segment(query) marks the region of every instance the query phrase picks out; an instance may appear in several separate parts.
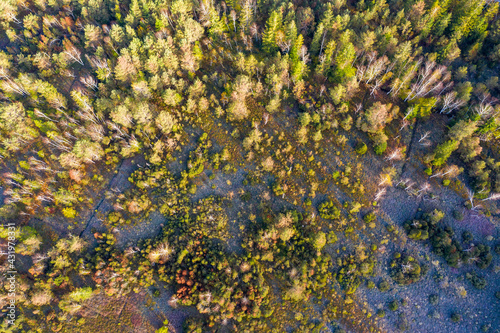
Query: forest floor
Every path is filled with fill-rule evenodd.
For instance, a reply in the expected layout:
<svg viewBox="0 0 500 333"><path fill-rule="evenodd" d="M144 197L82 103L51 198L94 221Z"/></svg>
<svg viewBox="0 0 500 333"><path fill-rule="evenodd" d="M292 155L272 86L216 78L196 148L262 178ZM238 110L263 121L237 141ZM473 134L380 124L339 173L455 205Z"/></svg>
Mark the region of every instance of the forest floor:
<svg viewBox="0 0 500 333"><path fill-rule="evenodd" d="M500 286L500 275L494 271L494 267L500 264L497 254L488 269L480 270L473 265L464 265L457 269L449 267L443 259L432 252L428 243L406 239L401 242L390 242L387 246L387 255L380 257L375 281L377 285L383 279L392 282L389 292L383 293L376 289L361 288L357 297L366 301L374 309L382 308L386 309L385 326L388 331L397 331L398 326L405 317L412 332L480 332L483 324L493 329L500 327L500 301L493 296ZM449 189L439 194L439 199L432 200L424 197L418 201L409 197L404 190L393 189L390 194L390 198L381 202L381 207L386 215L385 222L399 227L407 220L413 218L415 212L419 213L433 210L435 208L453 210L463 206L463 199ZM429 265L429 271L420 281L408 286L399 286L390 279L388 270L391 254L396 251L408 253ZM475 239L490 246L494 245L494 241L487 241L493 233L494 239L499 239L499 228L491 228L492 224L487 218L474 216L469 212L465 212L465 218L460 222L452 218L448 211L443 223L454 227L458 236L465 230L472 232ZM487 279L488 285L483 290L477 290L465 278L465 273L475 271ZM392 313L387 308L389 301L405 299L409 304ZM462 314L462 322L454 323L449 319L454 312ZM429 303L429 295L439 295L439 301L436 306ZM484 233L484 228L478 228L478 224L471 222L480 219L480 224L487 225L488 232ZM466 296L460 295L459 290L460 286L466 289ZM403 229L398 236L406 236ZM449 202L445 207L444 202Z"/></svg>
<svg viewBox="0 0 500 333"><path fill-rule="evenodd" d="M446 212L443 224L453 226L458 237L464 231L471 231L475 240L493 247L500 238L499 220L469 210L463 205L466 200L463 188L442 187L438 178L431 179L423 173L423 167L420 161L425 147L418 141L428 126L442 126L437 118L401 131L399 141L407 147L406 159L391 163L370 152L360 157L353 150L358 139L369 142L363 133L356 137L351 135L345 147L337 147L329 139L325 138L324 153L316 156L313 163L304 162L306 167L316 170L318 180L327 180L334 171L343 171L346 165L354 167L366 189L365 198L353 197L349 190L330 180L322 182L312 200L312 208L331 197L341 204L351 200L363 200L364 207L358 217L374 208L378 216L378 225L373 229L367 228L361 220L353 234L344 235L342 226L334 228L340 240L327 250L333 255L339 247L346 246L350 252L359 244L382 243L377 252L376 278L372 279L377 286L383 279L390 282L390 291L384 292L361 285L352 297L363 308L374 314L379 309L384 309L387 315L376 322L381 331L398 332L405 325L409 332L479 332L484 324L492 331L500 327L500 301L493 296L500 288L500 274L494 271L494 266L500 266L500 257L494 253L492 265L478 273L487 278L488 286L482 290L475 289L465 278L465 273L475 269L470 264L454 270L432 252L427 242L408 240L402 226L405 221L437 208ZM235 172L207 169L194 180L198 191L189 197L194 202L212 195L227 198L230 203L224 206L228 218L231 237L228 243L228 250L241 251L240 225L248 220L249 215L258 213L260 202L265 201L276 211L295 208L304 211L303 199L308 195L276 197L272 192L273 175L264 175L258 185L243 184L247 176L258 168L253 162L240 162ZM104 297L95 301L95 308L84 313L85 323L73 332L91 332L90 328L100 327L107 332L153 332L161 326L164 319L169 318L171 332L181 332L182 322L186 316L195 314L197 310L189 308L171 308L168 304L170 290L160 287L160 297L153 297L151 291L144 291L114 300ZM62 220L32 219L31 224L45 227L53 237L70 232L79 234L93 242L93 231L103 231L108 228L102 221L112 209L113 202L109 192L120 193L131 187L128 178L132 172L145 163L142 157L122 160L95 197L93 210L85 213L75 230L67 230ZM411 254L429 266L429 272L418 282L404 287L396 285L389 276L389 263L394 252L399 251ZM139 241L158 235L167 218L154 211L151 215L129 226L114 227L111 231L117 236L117 245L122 249ZM379 174L390 165L398 171L394 179L411 179L418 187L427 182L432 186L426 194L419 197L411 196L404 190L394 187L387 187L387 192L375 208L369 207L377 187ZM199 133L192 133L190 140L176 156L176 161L169 163L169 169L176 176L185 168L189 152L195 147L194 143ZM299 188L308 188L305 172L303 176L286 179ZM405 299L408 303L394 312L389 311L387 306L390 301ZM312 147L297 152L297 161L305 161ZM458 311L463 317L459 323L452 323L449 315ZM440 298L438 305L431 305L428 298L432 294L438 294ZM306 307L320 314L322 308L312 301ZM452 217L455 210L460 210L465 218L459 222ZM228 130L223 126L216 126L216 133L210 133L212 138ZM285 129L288 115L284 115L275 122ZM387 233L386 225L393 225L399 234ZM350 329L341 323L334 324L324 323L332 330L338 325ZM465 297L459 295L459 287L464 287L467 293ZM280 127L263 129L270 133L278 131ZM491 210L496 213L495 203L489 203ZM219 150L222 146L216 140L213 145ZM335 280L331 288L339 290ZM391 128L397 131L398 124L393 124ZM459 179L466 182L466 177L461 175ZM233 154L244 156L242 151ZM244 200L243 193L250 193ZM335 297L343 297L340 291Z"/></svg>
<svg viewBox="0 0 500 333"><path fill-rule="evenodd" d="M494 254L492 264L486 269L480 270L473 265L464 265L457 269L449 267L443 259L432 252L428 242L414 241L406 238L402 226L405 221L421 216L423 212L427 212L437 209L445 211L445 218L441 223L453 227L456 237L460 238L463 231L470 231L474 237L474 242L480 242L493 248L500 237L500 225L498 220L467 209L464 204L466 200L463 189L454 190L448 187L438 186L436 178L430 179L422 171L422 167L418 162L425 147L417 142L407 157L408 162L402 169L401 179L410 179L417 184L430 183L431 188L427 195L417 198L409 196L403 189L390 188L387 195L380 203L384 222L393 225L400 230L399 236L405 238L398 242L390 242L387 246L387 256L380 257L375 284L383 279L391 281L388 269L391 256L389 254L397 251L409 253L429 265L429 271L419 282L404 287L391 283L391 289L386 293L382 293L376 288L372 289L362 288L357 293L358 297L368 303L373 308L384 308L386 312L384 327L389 331L397 331L404 318L412 332L479 332L487 328L489 332L496 332L500 326L500 302L494 295L500 288L500 274L494 270L500 265L499 256ZM482 290L475 289L465 278L465 273L475 271L487 279L488 285ZM398 311L392 312L387 309L387 305L390 301L405 299L409 305L400 307ZM428 126L436 126L435 118L416 129L415 137L420 138L426 131ZM460 313L463 319L458 323L454 323L449 319L452 313ZM435 305L429 304L429 295L439 295L439 302ZM453 218L453 212L457 210L463 213L464 218L460 221ZM459 287L465 288L466 295L460 295ZM466 176L462 175L458 177L462 182L466 181Z"/></svg>

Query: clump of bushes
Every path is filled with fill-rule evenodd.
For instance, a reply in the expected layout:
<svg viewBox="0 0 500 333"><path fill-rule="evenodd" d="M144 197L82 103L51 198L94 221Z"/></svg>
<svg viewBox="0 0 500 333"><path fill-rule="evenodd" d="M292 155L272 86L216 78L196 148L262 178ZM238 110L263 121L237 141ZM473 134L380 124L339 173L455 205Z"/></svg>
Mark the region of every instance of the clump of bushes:
<svg viewBox="0 0 500 333"><path fill-rule="evenodd" d="M409 238L416 240L425 240L429 239L435 253L443 257L450 266L457 267L461 263L470 264L475 263L477 267L483 269L488 267L492 260L492 256L490 252L490 247L483 244L475 245L471 243L472 237L469 233L464 233L463 241L471 244L466 244L462 245L455 237L453 229L447 226L445 227L440 226L439 223L443 218L444 214L437 210L435 210L429 214L426 214L422 220L417 220L407 221L404 226Z"/></svg>
<svg viewBox="0 0 500 333"><path fill-rule="evenodd" d="M73 219L74 218L77 216L77 213L75 209L71 207L66 207L62 209L62 211L63 215L67 218Z"/></svg>
<svg viewBox="0 0 500 333"><path fill-rule="evenodd" d="M395 300L394 300L389 303L389 306L388 306L391 311L395 311L398 310L399 306L398 302Z"/></svg>
<svg viewBox="0 0 500 333"><path fill-rule="evenodd" d="M457 323L461 321L461 315L457 313L453 313L450 318L452 322Z"/></svg>
<svg viewBox="0 0 500 333"><path fill-rule="evenodd" d="M329 200L324 202L319 205L318 210L320 214L321 217L325 219L338 219L340 216L340 212L339 208L337 208L332 200Z"/></svg>
<svg viewBox="0 0 500 333"><path fill-rule="evenodd" d="M475 263L478 268L485 269L490 265L493 258L490 247L483 244L478 244L477 246L470 244L467 248L461 251L462 261L469 263Z"/></svg>
<svg viewBox="0 0 500 333"><path fill-rule="evenodd" d="M33 228L28 226L24 226L15 230L15 239L18 241L15 247L15 252L19 254L26 255L32 255L39 250L42 243L42 237L38 235L37 231ZM0 238L7 240L9 240L9 229L3 226L0 226Z"/></svg>
<svg viewBox="0 0 500 333"><path fill-rule="evenodd" d="M396 253L393 259L390 264L391 270L391 276L395 282L401 285L408 285L416 282L420 280L423 275L425 274L425 270L423 270L417 260L411 256L403 255Z"/></svg>
<svg viewBox="0 0 500 333"><path fill-rule="evenodd" d="M354 293L365 277L372 275L374 266L376 262L374 256L367 256L362 249L355 255L350 255L343 259L339 259L340 268L336 276L337 280L348 295Z"/></svg>
<svg viewBox="0 0 500 333"><path fill-rule="evenodd" d="M457 220L458 221L462 221L464 218L464 214L459 210L454 210L453 213L453 218Z"/></svg>
<svg viewBox="0 0 500 333"><path fill-rule="evenodd" d="M389 290L390 286L388 281L384 280L379 284L378 288L381 292L385 292Z"/></svg>
<svg viewBox="0 0 500 333"><path fill-rule="evenodd" d="M477 289L484 289L487 285L488 284L486 279L485 278L480 276L475 272L474 271L470 273L466 273L466 279Z"/></svg>
<svg viewBox="0 0 500 333"><path fill-rule="evenodd" d="M376 220L376 215L372 212L367 214L363 217L363 221L364 220L366 224L369 224Z"/></svg>
<svg viewBox="0 0 500 333"><path fill-rule="evenodd" d="M497 244L494 249L495 253L498 253L496 254L500 255L500 244Z"/></svg>
<svg viewBox="0 0 500 333"><path fill-rule="evenodd" d="M438 304L439 300L439 296L437 294L433 294L429 296L429 302L431 305L435 305Z"/></svg>
<svg viewBox="0 0 500 333"><path fill-rule="evenodd" d="M78 288L63 297L59 304L60 309L71 314L75 313L82 307L82 303L91 298L93 294L93 290L89 286L84 288Z"/></svg>
<svg viewBox="0 0 500 333"><path fill-rule="evenodd" d="M203 133L200 137L198 141L198 145L195 150L190 152L187 164L188 176L189 178L193 178L201 174L204 170L204 165L208 160L208 150L212 145L211 141L207 139L209 138L207 133Z"/></svg>

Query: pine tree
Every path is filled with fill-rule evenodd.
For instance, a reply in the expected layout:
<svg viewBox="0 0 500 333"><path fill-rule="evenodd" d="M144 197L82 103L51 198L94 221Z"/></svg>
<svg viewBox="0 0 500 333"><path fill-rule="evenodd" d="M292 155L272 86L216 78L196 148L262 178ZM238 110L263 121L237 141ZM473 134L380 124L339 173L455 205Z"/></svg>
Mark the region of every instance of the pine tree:
<svg viewBox="0 0 500 333"><path fill-rule="evenodd" d="M294 44L297 38L297 28L295 22L294 20L290 21L286 27L285 36L286 41L290 41L292 45Z"/></svg>
<svg viewBox="0 0 500 333"><path fill-rule="evenodd" d="M139 21L142 17L142 13L140 5L138 0L132 0L131 4L130 5L130 9L128 14L125 19L125 20L128 24L134 28L136 27Z"/></svg>
<svg viewBox="0 0 500 333"><path fill-rule="evenodd" d="M321 43L326 33L324 23L320 22L315 30L314 36L312 41L311 44L310 50L313 55L317 55L319 52Z"/></svg>
<svg viewBox="0 0 500 333"><path fill-rule="evenodd" d="M329 3L327 8L323 14L323 16L315 30L313 38L310 49L312 55L320 55L325 46L326 39L329 29L332 25L334 19L333 16L333 11Z"/></svg>
<svg viewBox="0 0 500 333"><path fill-rule="evenodd" d="M319 63L316 68L316 72L319 74L326 76L326 74L328 70L331 66L333 54L336 48L336 43L333 39L326 44L325 52L324 50L323 54L319 57Z"/></svg>
<svg viewBox="0 0 500 333"><path fill-rule="evenodd" d="M440 166L444 164L449 157L459 146L459 142L453 140L449 140L439 145L438 145L434 153L434 158L432 162L433 166Z"/></svg>
<svg viewBox="0 0 500 333"><path fill-rule="evenodd" d="M448 134L451 140L457 141L461 141L465 138L471 136L477 129L477 122L471 121L460 120L452 127L451 128Z"/></svg>
<svg viewBox="0 0 500 333"><path fill-rule="evenodd" d="M240 16L240 21L241 29L246 32L247 32L250 26L253 22L253 10L251 0L246 0L241 11Z"/></svg>
<svg viewBox="0 0 500 333"><path fill-rule="evenodd" d="M340 39L342 45L335 58L336 67L334 75L334 79L338 82L344 81L355 75L356 71L352 64L356 56L354 45L349 41L350 37L350 31L348 30L343 33Z"/></svg>
<svg viewBox="0 0 500 333"><path fill-rule="evenodd" d="M263 36L263 50L269 53L273 53L278 50L278 46L276 42L276 33L281 27L282 16L280 12L273 11L270 16L266 23L266 27Z"/></svg>
<svg viewBox="0 0 500 333"><path fill-rule="evenodd" d="M290 53L290 58L292 62L293 65L296 65L299 60L299 52L303 45L303 37L300 33L296 39L292 46Z"/></svg>
<svg viewBox="0 0 500 333"><path fill-rule="evenodd" d="M209 33L211 37L218 36L222 35L225 31L226 27L220 17L216 10L212 7L211 7L209 11L210 23Z"/></svg>

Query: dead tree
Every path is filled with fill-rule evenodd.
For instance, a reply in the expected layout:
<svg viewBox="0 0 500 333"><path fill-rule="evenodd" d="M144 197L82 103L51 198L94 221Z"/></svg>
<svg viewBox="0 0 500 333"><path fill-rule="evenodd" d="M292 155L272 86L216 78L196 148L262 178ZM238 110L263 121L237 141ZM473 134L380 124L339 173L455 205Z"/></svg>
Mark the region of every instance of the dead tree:
<svg viewBox="0 0 500 333"><path fill-rule="evenodd" d="M467 189L468 199L470 203L471 207L471 210L476 210L481 207L479 204L477 205L474 204L474 195L475 193L469 189Z"/></svg>
<svg viewBox="0 0 500 333"><path fill-rule="evenodd" d="M457 98L457 93L453 91L448 93L442 98L442 105L440 113L443 113L448 114L466 104L465 103L462 99Z"/></svg>
<svg viewBox="0 0 500 333"><path fill-rule="evenodd" d="M420 68L419 73L417 80L411 87L410 91L406 97L405 101L427 96L438 90L442 90L445 81L449 81L450 75L447 71L445 66L436 66L436 62L426 62L423 68Z"/></svg>
<svg viewBox="0 0 500 333"><path fill-rule="evenodd" d="M378 190L375 196L375 201L379 201L386 193L386 188L383 188Z"/></svg>

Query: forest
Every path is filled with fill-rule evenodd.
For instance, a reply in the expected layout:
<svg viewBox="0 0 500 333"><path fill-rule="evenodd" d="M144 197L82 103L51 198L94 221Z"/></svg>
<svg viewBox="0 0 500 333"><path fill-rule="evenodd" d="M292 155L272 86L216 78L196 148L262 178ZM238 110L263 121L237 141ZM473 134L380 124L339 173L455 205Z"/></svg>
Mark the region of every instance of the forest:
<svg viewBox="0 0 500 333"><path fill-rule="evenodd" d="M491 0L1 0L0 5L0 305L0 332L200 332L500 332L500 2Z"/></svg>

